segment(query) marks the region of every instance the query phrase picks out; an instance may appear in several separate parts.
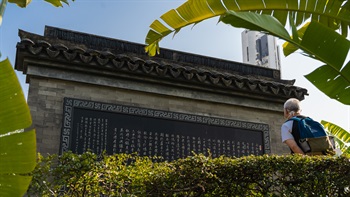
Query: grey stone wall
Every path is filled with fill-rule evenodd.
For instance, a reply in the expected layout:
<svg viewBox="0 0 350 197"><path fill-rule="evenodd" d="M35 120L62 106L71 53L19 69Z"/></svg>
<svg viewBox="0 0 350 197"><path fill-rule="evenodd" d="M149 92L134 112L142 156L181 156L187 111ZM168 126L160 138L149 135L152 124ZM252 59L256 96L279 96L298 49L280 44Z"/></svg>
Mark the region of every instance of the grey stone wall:
<svg viewBox="0 0 350 197"><path fill-rule="evenodd" d="M17 45L17 49L15 69L26 74L29 85L28 103L31 110L34 126L37 132L37 143L38 151L43 154L49 153L54 154L59 152L63 113L63 103L65 97L83 100L175 112L217 118L257 123L269 126L268 143L271 154L282 154L289 153L287 146L281 143L280 126L283 122L283 104L286 99L293 97L303 100L308 90L293 85L295 80L281 80L280 71L247 64L166 49L162 49L161 55L154 57L147 56L144 52L144 45L78 32L51 27L46 27L44 36L19 30L21 40Z"/></svg>
<svg viewBox="0 0 350 197"><path fill-rule="evenodd" d="M270 132L270 142L272 154L284 154L289 152L285 145L281 143L280 132L280 125L284 122L283 117L282 104L246 98L233 97L229 97L225 95L211 95L205 92L195 91L186 92L176 88L162 87L158 86L156 91L151 92L146 90L153 89L147 84L139 84L142 91L138 90L134 90L126 84L122 84L124 88L103 86L94 84L83 83L50 78L35 77L31 77L30 82L28 98L28 102L31 110L33 121L37 134L37 143L38 151L43 154L57 154L59 150L61 130L62 126L63 99L66 97L102 102L142 107L147 108L193 114L236 120L268 124ZM172 96L169 92L173 92Z"/></svg>

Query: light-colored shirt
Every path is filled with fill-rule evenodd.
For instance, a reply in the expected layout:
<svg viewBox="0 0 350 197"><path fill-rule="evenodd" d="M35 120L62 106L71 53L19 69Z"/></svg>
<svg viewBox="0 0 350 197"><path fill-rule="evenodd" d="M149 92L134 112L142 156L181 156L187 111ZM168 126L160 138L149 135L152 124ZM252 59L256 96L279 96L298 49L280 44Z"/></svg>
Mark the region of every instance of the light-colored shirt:
<svg viewBox="0 0 350 197"><path fill-rule="evenodd" d="M286 122L281 126L281 136L283 144L286 140L290 139L294 139L293 134L292 136L293 120L291 120Z"/></svg>

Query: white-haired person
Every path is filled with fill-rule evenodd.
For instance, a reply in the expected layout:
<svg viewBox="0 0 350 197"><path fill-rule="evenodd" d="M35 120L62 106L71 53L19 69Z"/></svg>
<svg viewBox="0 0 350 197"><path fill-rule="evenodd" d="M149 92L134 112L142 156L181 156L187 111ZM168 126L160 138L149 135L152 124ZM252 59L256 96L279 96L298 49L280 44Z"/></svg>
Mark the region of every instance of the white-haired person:
<svg viewBox="0 0 350 197"><path fill-rule="evenodd" d="M305 154L301 148L298 145L292 134L293 126L293 122L295 121L286 121L281 127L281 132L282 142L288 145L292 152L293 153L301 154ZM300 102L298 99L294 98L289 98L284 104L284 116L286 120L288 120L296 116L301 116L301 107Z"/></svg>

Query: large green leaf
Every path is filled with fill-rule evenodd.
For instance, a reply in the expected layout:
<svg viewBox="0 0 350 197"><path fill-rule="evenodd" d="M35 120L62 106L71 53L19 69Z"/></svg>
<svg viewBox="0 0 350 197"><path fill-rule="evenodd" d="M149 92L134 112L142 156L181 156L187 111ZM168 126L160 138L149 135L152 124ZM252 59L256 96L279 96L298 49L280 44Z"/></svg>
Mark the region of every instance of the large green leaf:
<svg viewBox="0 0 350 197"><path fill-rule="evenodd" d="M318 68L311 73L305 76L308 80L312 83L320 90L328 96L333 99L335 99L340 102L344 104L350 105L350 83L349 79L350 73L339 72L332 68L332 67L328 65L325 65ZM350 64L348 64L347 67L350 67Z"/></svg>
<svg viewBox="0 0 350 197"><path fill-rule="evenodd" d="M281 38L290 42L294 42L291 38L288 32L280 22L273 17L269 15L262 15L251 12L240 12L242 13L232 11L228 11L226 14L221 16L220 19L221 22L240 28L244 28L252 30L260 31L269 33L273 35Z"/></svg>
<svg viewBox="0 0 350 197"><path fill-rule="evenodd" d="M312 21L308 27L305 31L300 47L309 54L315 56L315 58L331 66L335 69L339 71L343 66L347 55L349 51L350 41L345 38L331 29L319 23Z"/></svg>
<svg viewBox="0 0 350 197"><path fill-rule="evenodd" d="M12 131L29 127L32 123L29 109L20 85L18 81L17 77L8 59L0 62L0 126L1 124L0 131L0 135Z"/></svg>
<svg viewBox="0 0 350 197"><path fill-rule="evenodd" d="M323 59L319 59L327 64L320 67L315 70L309 74L305 76L307 79L321 91L331 98L336 100L344 104L350 105L350 61L344 66L345 60L350 47L350 41L341 36L333 31L319 24L315 25L311 25L305 32L302 44L311 47L315 50L314 54Z"/></svg>
<svg viewBox="0 0 350 197"><path fill-rule="evenodd" d="M235 27L241 27L258 31L263 31L283 39L291 43L296 47L301 49L312 57L326 63L326 65L317 69L312 73L306 76L307 79L328 96L335 99L344 104L350 104L350 64L347 64L343 69L344 62L350 47L350 42L348 40L331 29L317 22L312 21L311 23L304 26L305 30L300 30L303 35L301 41L298 39L292 39L282 25L270 15L261 15L254 13L247 13L228 11L226 15L221 16L220 20Z"/></svg>
<svg viewBox="0 0 350 197"><path fill-rule="evenodd" d="M0 196L5 197L22 197L25 193L27 190L29 184L30 184L32 177L30 176L21 176L20 179L18 175L12 175L8 174L10 175L1 175L0 178Z"/></svg>
<svg viewBox="0 0 350 197"><path fill-rule="evenodd" d="M29 173L34 170L36 163L36 143L35 132L34 130L26 131L31 125L31 118L29 109L15 73L8 59L0 62L0 142L0 196L8 197L17 196L23 196L26 191L31 179Z"/></svg>
<svg viewBox="0 0 350 197"><path fill-rule="evenodd" d="M251 12L240 12L228 11L226 14L221 16L220 21L233 26L238 27L265 32L285 40L293 44L307 53L313 56L314 58L326 63L338 70L343 66L350 44L348 40L332 30L318 23L313 21L305 26L304 25L305 30L301 30L298 32L304 32L303 39L294 39L290 37L287 31L282 24L277 21L274 17L267 15L262 15Z"/></svg>
<svg viewBox="0 0 350 197"><path fill-rule="evenodd" d="M306 76L313 84L330 97L336 99L345 104L349 104L350 100L350 76L350 64L344 66L344 62L349 49L349 41L333 30L340 28L345 36L350 23L350 3L346 0L317 0L309 1L287 0L254 0L250 1L240 0L233 1L229 0L217 1L219 0L189 0L175 10L171 10L160 17L166 24L172 28L171 30L157 20L151 24L151 28L146 39L146 51L151 55L155 55L159 50L159 42L163 37L188 25L216 16L221 16L220 20L235 27L242 27L252 30L263 31L288 41L289 43L284 45L284 52L287 56L299 49L303 50L308 56L324 62L326 65L318 69ZM289 16L289 25L293 30L293 36L289 36L288 32L284 27ZM309 18L312 19L311 23L302 24ZM297 30L298 24L302 26Z"/></svg>
<svg viewBox="0 0 350 197"><path fill-rule="evenodd" d="M32 176L28 174L33 171L36 165L36 147L35 132L36 131L32 130L27 132L16 133L11 135L0 137L0 196L4 197L23 196L27 189L30 183Z"/></svg>
<svg viewBox="0 0 350 197"><path fill-rule="evenodd" d="M13 133L10 135L6 135L0 136L0 174L10 174L14 173L18 174L22 174L30 172L34 169L35 165L36 151L36 145L35 130L30 131Z"/></svg>
<svg viewBox="0 0 350 197"><path fill-rule="evenodd" d="M344 67L344 63L350 47L350 42L346 39L340 35L328 28L318 23L312 23L307 29L303 38L301 45L311 48L312 53L308 53L327 64L318 68L311 73L305 76L307 79L321 91L331 98L348 105L350 104L350 65L349 61Z"/></svg>
<svg viewBox="0 0 350 197"><path fill-rule="evenodd" d="M299 49L299 47L289 42L285 42L282 47L283 47L283 52L285 56L287 56L293 53ZM302 39L305 32L305 31L309 25L310 23L311 22L307 22L307 23L303 25L299 30L298 28L298 35L300 39Z"/></svg>
<svg viewBox="0 0 350 197"><path fill-rule="evenodd" d="M341 28L343 35L346 36L347 34L350 22L350 10L348 1L336 0L323 0L315 1L293 0L234 0L188 0L176 9L173 9L167 12L160 17L165 24L159 25L160 21L156 20L150 25L150 29L146 37L145 41L147 45L145 49L150 55L155 55L159 48L159 43L162 38L168 35L172 32L177 32L182 28L191 24L194 24L213 17L218 16L225 15L228 10L231 10L237 12L250 12L252 11L258 13L269 14L275 18L285 27L290 12L296 15L292 20L293 24L297 27L306 21L311 18L333 29L337 29ZM172 27L168 29L166 26Z"/></svg>
<svg viewBox="0 0 350 197"><path fill-rule="evenodd" d="M350 133L345 130L342 128L332 123L322 120L321 123L327 130L327 131L335 137L337 144L342 152L343 153L345 153L350 154Z"/></svg>
<svg viewBox="0 0 350 197"><path fill-rule="evenodd" d="M32 178L30 174L34 169L36 165L36 143L35 130L26 131L31 126L32 122L29 108L27 104L19 82L11 64L7 58L6 60L0 62L0 196L3 197L23 196L26 192ZM9 0L10 3L14 3L21 7L26 7L32 0ZM0 26L5 11L7 0L2 0L0 4ZM62 6L62 2L68 4L68 0L44 0L57 7Z"/></svg>

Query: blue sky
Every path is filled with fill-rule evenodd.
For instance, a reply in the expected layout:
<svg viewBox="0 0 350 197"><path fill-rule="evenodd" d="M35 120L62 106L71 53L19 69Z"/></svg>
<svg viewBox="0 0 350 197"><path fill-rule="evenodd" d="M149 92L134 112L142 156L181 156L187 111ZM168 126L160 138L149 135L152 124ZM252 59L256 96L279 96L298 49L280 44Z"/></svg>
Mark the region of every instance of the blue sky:
<svg viewBox="0 0 350 197"><path fill-rule="evenodd" d="M2 55L1 59L8 57L13 65L15 63L16 43L19 42L18 29L38 34L43 35L45 25L57 27L99 35L139 43L144 43L145 37L148 31L149 25L156 19L169 10L177 7L186 1L182 0L101 0L97 1L87 0L78 0L63 8L56 8L47 3L42 0L33 0L31 4L25 9L20 8L13 4L8 4L5 13L2 26L0 28L0 47ZM240 62L242 61L241 42L241 33L244 29L237 29L221 23L217 24L217 17L198 24L193 27L186 27L173 37L169 36L164 39L159 43L161 47L203 55ZM323 64L299 54L294 54L286 58L281 55L282 62L282 66L281 70L283 79L296 79L295 85L301 87L308 89L310 95L302 102L303 110L303 114L311 117L319 121L324 120L332 122L350 131L350 107L341 104L336 101L330 99L317 89L302 76L309 73ZM28 92L28 86L25 82L25 77L22 73L17 73L25 94ZM283 40L278 42L282 44Z"/></svg>

